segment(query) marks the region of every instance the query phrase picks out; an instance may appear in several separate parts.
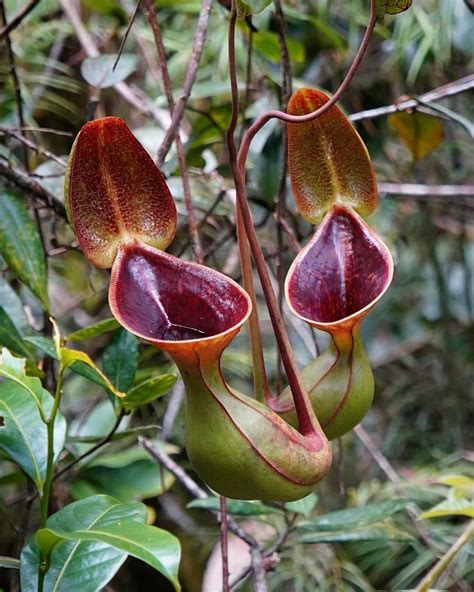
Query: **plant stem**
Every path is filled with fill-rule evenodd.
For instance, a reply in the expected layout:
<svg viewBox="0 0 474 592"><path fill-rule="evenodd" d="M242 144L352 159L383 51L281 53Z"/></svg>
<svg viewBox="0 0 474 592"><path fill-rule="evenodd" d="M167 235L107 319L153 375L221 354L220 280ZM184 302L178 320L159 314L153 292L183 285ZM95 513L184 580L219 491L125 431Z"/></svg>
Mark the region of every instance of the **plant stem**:
<svg viewBox="0 0 474 592"><path fill-rule="evenodd" d="M252 300L252 312L249 318L249 330L251 345L253 367L254 391L256 399L260 401L266 400L271 396L266 374L258 315L257 301L254 284L250 251L240 205L236 203L236 219L237 239L239 248L243 282L244 287ZM229 21L228 42L230 79L231 83L232 113L226 133L226 138L230 163L235 182L237 187L237 154L234 136L237 125L239 103L235 57L235 36L236 14L235 6L233 5Z"/></svg>
<svg viewBox="0 0 474 592"><path fill-rule="evenodd" d="M439 560L422 580L415 590L415 592L428 592L434 585L442 574L447 568L455 556L465 544L467 544L474 535L474 521L471 521L467 527L455 542Z"/></svg>
<svg viewBox="0 0 474 592"><path fill-rule="evenodd" d="M43 488L43 493L40 502L40 528L44 528L48 517L48 513L54 465L54 433L55 421L59 407L61 397L64 369L60 367L58 375L55 393L54 400L50 415L47 421L47 458L46 475Z"/></svg>
<svg viewBox="0 0 474 592"><path fill-rule="evenodd" d="M59 407L62 391L63 376L65 368L60 364L56 386L55 394L51 412L46 424L47 428L47 460L45 480L43 486L43 492L40 499L40 528L45 528L49 510L50 497L52 485L54 464L54 433L55 421ZM43 592L45 570L43 564L40 563L38 575L38 592Z"/></svg>
<svg viewBox="0 0 474 592"><path fill-rule="evenodd" d="M220 495L220 541L221 547L222 569L223 584L222 589L223 592L229 592L229 575L228 552L228 526L227 503L226 497Z"/></svg>

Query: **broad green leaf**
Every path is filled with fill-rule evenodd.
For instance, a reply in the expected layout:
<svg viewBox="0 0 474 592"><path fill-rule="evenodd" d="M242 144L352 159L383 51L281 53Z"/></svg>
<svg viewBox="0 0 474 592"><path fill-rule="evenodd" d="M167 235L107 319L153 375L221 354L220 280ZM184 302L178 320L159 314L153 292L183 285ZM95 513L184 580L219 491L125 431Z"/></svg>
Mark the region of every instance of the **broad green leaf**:
<svg viewBox="0 0 474 592"><path fill-rule="evenodd" d="M52 549L50 559L51 563L44 580L44 592L71 592L77 590L84 592L94 592L106 586L126 559L128 554L100 542L63 541ZM68 505L48 519L47 526L58 527L70 531L89 528L95 524L107 524L111 521L124 519L144 521L144 516L142 508L136 508L137 504L118 504L117 500L104 496L98 496ZM33 537L21 553L21 591L37 592L37 581L40 558L40 551Z"/></svg>
<svg viewBox="0 0 474 592"><path fill-rule="evenodd" d="M46 472L47 456L47 428L41 417L36 403L29 392L18 383L9 380L0 384L0 448L32 478L41 496ZM57 458L63 449L66 435L66 422L63 416L58 412L55 423L54 442L55 459ZM37 397L46 416L50 413L54 400L48 391L42 389L37 391Z"/></svg>
<svg viewBox="0 0 474 592"><path fill-rule="evenodd" d="M81 571L88 571L93 558L85 556L84 548L77 551L83 543L98 542L140 559L153 567L172 582L176 590L180 589L177 577L180 555L180 546L178 540L171 534L158 528L145 524L147 515L146 508L143 504L133 503L121 504L116 499L106 496L96 496L70 504L48 519L46 528L38 531L34 540L43 553L50 556L50 567L45 578L47 582L50 578L50 573L58 563L55 556L68 541L76 541L75 559L81 562ZM76 589L84 590L82 583L77 580ZM63 590L56 585L55 590Z"/></svg>
<svg viewBox="0 0 474 592"><path fill-rule="evenodd" d="M374 541L408 541L413 539L409 534L393 528L385 526L375 526L371 527L365 527L353 530L349 529L342 529L337 532L315 532L298 537L298 542L306 544L325 543L338 543L351 542Z"/></svg>
<svg viewBox="0 0 474 592"><path fill-rule="evenodd" d="M427 155L442 143L444 139L444 131L442 123L437 117L416 111L411 113L405 112L399 112L389 115L388 120L401 139L411 152L415 160L420 159Z"/></svg>
<svg viewBox="0 0 474 592"><path fill-rule="evenodd" d="M49 338L40 335L24 336L24 340L30 343L45 352L49 356L57 360L58 358L55 346L53 340Z"/></svg>
<svg viewBox="0 0 474 592"><path fill-rule="evenodd" d="M227 502L227 509L229 514L244 516L255 516L271 514L281 514L281 510L277 508L255 501L236 500L228 499ZM197 508L205 510L220 511L220 502L218 497L209 497L205 499L196 499L187 504L187 508Z"/></svg>
<svg viewBox="0 0 474 592"><path fill-rule="evenodd" d="M322 516L317 517L308 522L300 523L298 526L307 530L316 531L336 531L357 528L373 524L387 518L406 507L407 502L403 500L387 500L380 503L349 509L332 512Z"/></svg>
<svg viewBox="0 0 474 592"><path fill-rule="evenodd" d="M167 393L176 381L177 377L172 374L163 374L163 375L153 377L140 383L128 391L125 398L121 402L122 408L129 410L142 406L155 400Z"/></svg>
<svg viewBox="0 0 474 592"><path fill-rule="evenodd" d="M32 334L32 330L24 310L22 302L17 294L5 279L0 276L0 302L5 311L13 322L16 328L21 335Z"/></svg>
<svg viewBox="0 0 474 592"><path fill-rule="evenodd" d="M462 516L466 516L474 519L474 500L453 497L442 502L431 509L422 513L419 517L422 519L426 519L451 516L459 515Z"/></svg>
<svg viewBox="0 0 474 592"><path fill-rule="evenodd" d="M2 349L0 360L0 375L15 382L26 389L35 402L40 411L40 415L45 416L42 412L43 391L44 391L40 380L35 377L27 376L25 370L25 359L13 357L7 349Z"/></svg>
<svg viewBox="0 0 474 592"><path fill-rule="evenodd" d="M236 9L238 18L242 19L252 14L256 14L263 11L264 9L272 3L272 0L237 0L236 5Z"/></svg>
<svg viewBox="0 0 474 592"><path fill-rule="evenodd" d="M20 564L19 560L14 558L2 556L0 556L0 568L11 569L18 569L20 568Z"/></svg>
<svg viewBox="0 0 474 592"><path fill-rule="evenodd" d="M34 349L26 342L25 342L12 321L2 306L0 306L0 346L6 347L13 352L20 355L34 360Z"/></svg>
<svg viewBox="0 0 474 592"><path fill-rule="evenodd" d="M318 495L312 493L302 499L291 502L284 503L284 508L289 511L298 513L306 517L309 516L316 505L318 501Z"/></svg>
<svg viewBox="0 0 474 592"><path fill-rule="evenodd" d="M81 69L81 74L88 84L100 88L107 88L115 85L123 81L136 69L137 63L137 58L131 54L122 54L114 70L112 69L117 58L115 54L87 58L82 62Z"/></svg>
<svg viewBox="0 0 474 592"><path fill-rule="evenodd" d="M104 372L119 391L126 392L133 384L138 364L138 342L136 337L122 328L114 335L104 353L102 360L102 365Z"/></svg>
<svg viewBox="0 0 474 592"><path fill-rule="evenodd" d="M49 303L47 289L47 276L45 258L38 228L28 212L23 200L11 191L2 190L0 197L0 252L13 273L39 298L45 309L49 310Z"/></svg>
<svg viewBox="0 0 474 592"><path fill-rule="evenodd" d="M74 332L68 335L65 339L67 342L74 341L81 341L91 339L97 337L113 330L117 329L120 325L116 319L112 317L100 321L89 326Z"/></svg>
<svg viewBox="0 0 474 592"><path fill-rule="evenodd" d="M78 478L71 483L71 493L76 498L82 498L86 494L109 494L124 502L132 500L138 501L158 496L168 490L175 482L173 475L167 471L158 470L156 464L148 458L135 461L123 466L116 467L102 466L100 455L91 466L86 466L80 472Z"/></svg>

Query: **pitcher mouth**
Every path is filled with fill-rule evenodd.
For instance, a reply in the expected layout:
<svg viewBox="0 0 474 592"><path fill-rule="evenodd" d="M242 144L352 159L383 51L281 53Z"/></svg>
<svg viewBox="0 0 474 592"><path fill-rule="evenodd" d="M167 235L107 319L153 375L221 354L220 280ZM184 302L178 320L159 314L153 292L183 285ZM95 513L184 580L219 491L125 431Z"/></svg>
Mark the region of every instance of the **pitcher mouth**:
<svg viewBox="0 0 474 592"><path fill-rule="evenodd" d="M342 327L351 326L371 309L387 290L393 277L393 261L389 250L357 213L351 207L338 204L332 206L313 238L294 261L288 273L285 284L285 292L288 303L293 312L302 319L316 327L328 331Z"/></svg>
<svg viewBox="0 0 474 592"><path fill-rule="evenodd" d="M138 243L121 245L113 267L109 295L109 300L112 312L123 326L136 335L156 345L179 342L194 343L213 340L237 332L251 314L251 301L246 292L234 281L222 274L199 264L181 260L160 250Z"/></svg>

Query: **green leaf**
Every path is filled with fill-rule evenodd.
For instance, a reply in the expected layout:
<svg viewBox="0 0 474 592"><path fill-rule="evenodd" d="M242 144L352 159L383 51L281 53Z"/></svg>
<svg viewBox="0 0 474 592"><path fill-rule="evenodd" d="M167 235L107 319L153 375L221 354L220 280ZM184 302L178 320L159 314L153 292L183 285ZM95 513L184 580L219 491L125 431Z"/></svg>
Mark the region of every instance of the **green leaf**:
<svg viewBox="0 0 474 592"><path fill-rule="evenodd" d="M263 11L265 8L271 4L272 0L237 0L236 5L236 9L238 18L242 19L252 14L256 14Z"/></svg>
<svg viewBox="0 0 474 592"><path fill-rule="evenodd" d="M446 500L435 506L431 509L422 513L419 517L422 519L427 519L459 515L474 518L474 501L471 499L457 498L453 497L453 498Z"/></svg>
<svg viewBox="0 0 474 592"><path fill-rule="evenodd" d="M67 342L74 341L79 341L88 340L97 337L113 330L117 329L120 325L116 319L112 317L100 321L89 326L74 332L68 335L65 339Z"/></svg>
<svg viewBox="0 0 474 592"><path fill-rule="evenodd" d="M305 544L326 543L363 542L364 541L404 541L413 540L410 535L397 529L385 526L376 526L350 530L343 530L336 532L317 532L304 535L298 538L298 542Z"/></svg>
<svg viewBox="0 0 474 592"><path fill-rule="evenodd" d="M58 592L66 589L57 578L65 579L64 570L58 571L58 567L64 565L70 576L76 578L74 587L70 578L68 583L69 589L86 590L95 590L102 587L106 582L95 588L86 587L89 578L101 571L102 564L96 556L92 556L87 547L90 542L99 543L140 559L157 570L172 582L176 590L180 590L177 575L180 557L180 546L178 540L168 532L146 524L146 506L138 503L119 503L116 499L106 496L96 496L73 503L67 506L48 519L46 527L36 534L35 541L40 550L50 558L50 566L45 577L45 592L53 589ZM64 554L58 562L58 556L69 541L75 541L74 548L68 547L67 564L64 560ZM70 569L71 562L75 562L74 569ZM95 569L91 570L90 565L94 565Z"/></svg>
<svg viewBox="0 0 474 592"><path fill-rule="evenodd" d="M49 338L39 335L34 335L30 336L24 337L24 340L30 343L45 352L49 356L57 360L58 358L55 346L53 340Z"/></svg>
<svg viewBox="0 0 474 592"><path fill-rule="evenodd" d="M2 349L0 359L0 375L15 382L27 390L30 395L34 400L43 418L47 419L43 412L42 401L44 397L41 381L37 378L26 375L25 366L26 360L22 358L17 358L11 355L7 349Z"/></svg>
<svg viewBox="0 0 474 592"><path fill-rule="evenodd" d="M61 360L64 368L72 366L76 369L76 364L79 362L83 365L87 366L91 369L93 374L97 377L97 381L100 380L99 384L103 385L115 395L120 398L125 396L124 393L116 389L114 385L102 371L95 364L87 353L62 347L60 349Z"/></svg>
<svg viewBox="0 0 474 592"><path fill-rule="evenodd" d="M254 42L255 50L268 60L275 64L279 63L281 58L279 40L277 34L269 31L260 31L254 35ZM304 62L305 56L305 49L303 44L296 40L288 37L287 42L288 49L290 56L292 62L300 63Z"/></svg>
<svg viewBox="0 0 474 592"><path fill-rule="evenodd" d="M82 469L77 480L71 484L72 495L77 498L84 497L84 493L105 494L112 495L120 501L141 500L158 496L168 490L175 482L173 475L167 471L157 470L156 464L148 458L136 461L120 467L101 466L100 455L93 466L88 466Z"/></svg>
<svg viewBox="0 0 474 592"><path fill-rule="evenodd" d="M299 524L298 527L313 531L335 531L352 529L373 524L387 518L406 507L407 503L405 500L387 500L380 503L349 509L333 512L327 514Z"/></svg>
<svg viewBox="0 0 474 592"><path fill-rule="evenodd" d="M120 402L124 409L129 410L136 408L151 402L166 394L175 383L177 378L174 374L164 374L163 375L153 377L140 383L136 386L129 390L125 398Z"/></svg>
<svg viewBox="0 0 474 592"><path fill-rule="evenodd" d="M0 568L13 569L19 569L20 567L20 561L17 559L9 557L1 556L0 557Z"/></svg>
<svg viewBox="0 0 474 592"><path fill-rule="evenodd" d="M138 364L138 342L136 337L123 328L114 335L104 353L102 360L102 365L104 372L119 391L124 392L128 391L133 384Z"/></svg>
<svg viewBox="0 0 474 592"><path fill-rule="evenodd" d="M29 391L19 384L10 380L0 384L0 448L32 478L41 496L46 472L47 458L47 428L41 417L36 403ZM64 448L66 432L66 421L59 412L56 418L54 436L54 444L55 460ZM45 414L50 414L53 402L53 398L47 390L41 389L37 394L38 399Z"/></svg>
<svg viewBox="0 0 474 592"><path fill-rule="evenodd" d="M4 346L13 352L20 355L34 360L34 351L30 344L25 342L8 315L5 311L3 307L0 306L0 346Z"/></svg>
<svg viewBox="0 0 474 592"><path fill-rule="evenodd" d="M284 508L289 511L298 513L306 517L309 516L316 505L318 501L318 497L316 494L312 493L307 496L299 500L285 503Z"/></svg>
<svg viewBox="0 0 474 592"><path fill-rule="evenodd" d="M444 138L444 131L443 126L439 119L430 115L416 111L412 113L404 112L399 112L389 115L388 120L401 139L411 152L415 160L420 159L427 155L443 142Z"/></svg>
<svg viewBox="0 0 474 592"><path fill-rule="evenodd" d="M45 258L38 228L28 212L23 200L11 191L3 190L0 199L0 252L13 273L39 298L45 309L49 310L49 303L47 289L47 276Z"/></svg>
<svg viewBox="0 0 474 592"><path fill-rule="evenodd" d="M94 87L103 88L111 87L125 80L136 68L137 64L137 60L135 56L131 54L122 54L114 70L112 70L117 57L114 53L113 55L104 55L86 58L82 63L81 68L81 73L86 82Z"/></svg>
<svg viewBox="0 0 474 592"><path fill-rule="evenodd" d="M23 335L32 333L32 330L24 310L23 305L18 295L11 287L6 280L0 277L0 302L5 311L13 322L19 333Z"/></svg>
<svg viewBox="0 0 474 592"><path fill-rule="evenodd" d="M254 516L270 514L281 514L281 510L264 504L260 502L256 501L235 500L227 499L227 509L229 514L243 516ZM220 502L218 497L209 497L204 499L196 499L187 504L187 508L195 508L213 511L220 511Z"/></svg>

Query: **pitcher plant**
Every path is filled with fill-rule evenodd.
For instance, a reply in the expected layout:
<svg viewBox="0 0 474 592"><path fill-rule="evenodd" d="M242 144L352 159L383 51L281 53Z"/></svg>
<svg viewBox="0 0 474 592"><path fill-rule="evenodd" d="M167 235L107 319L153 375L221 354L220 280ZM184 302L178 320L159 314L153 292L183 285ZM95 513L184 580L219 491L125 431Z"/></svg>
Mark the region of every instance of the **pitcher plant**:
<svg viewBox="0 0 474 592"><path fill-rule="evenodd" d="M221 355L251 313L251 301L246 292L230 278L205 266L185 261L164 252L174 237L176 225L176 209L164 178L149 156L120 118L108 117L87 123L79 133L70 155L66 183L66 198L69 217L85 256L98 267L112 267L109 301L113 313L125 328L169 354L177 364L186 388L186 445L190 460L199 476L217 492L230 498L286 501L298 499L309 494L331 467L331 447L321 428L308 398L293 404L296 429L266 405L236 391L227 384L221 371Z"/></svg>

